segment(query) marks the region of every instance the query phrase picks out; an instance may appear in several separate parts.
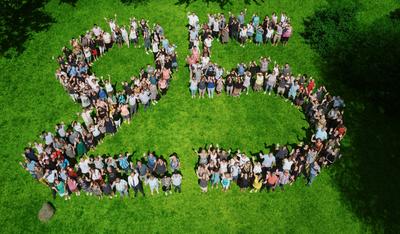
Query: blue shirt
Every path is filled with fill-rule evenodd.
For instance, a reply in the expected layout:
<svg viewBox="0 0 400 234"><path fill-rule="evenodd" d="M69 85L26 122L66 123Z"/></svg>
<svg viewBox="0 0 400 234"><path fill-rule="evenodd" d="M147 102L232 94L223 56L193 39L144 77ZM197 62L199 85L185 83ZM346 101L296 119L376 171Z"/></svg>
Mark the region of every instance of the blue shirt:
<svg viewBox="0 0 400 234"><path fill-rule="evenodd" d="M128 157L126 156L118 159L120 167L123 169L127 169L129 166Z"/></svg>
<svg viewBox="0 0 400 234"><path fill-rule="evenodd" d="M164 39L163 41L162 39L162 44L164 49L167 49L169 47L169 43L168 39Z"/></svg>
<svg viewBox="0 0 400 234"><path fill-rule="evenodd" d="M68 70L68 74L70 77L75 76L76 76L77 72L77 70L75 66L71 66Z"/></svg>
<svg viewBox="0 0 400 234"><path fill-rule="evenodd" d="M156 162L156 158L154 157L152 157L148 156L147 161L148 159L148 164L147 162L148 167L153 168L154 168Z"/></svg>
<svg viewBox="0 0 400 234"><path fill-rule="evenodd" d="M328 136L327 137L327 132L323 130L320 128L318 128L316 133L315 136L316 139L321 139L322 141L327 140Z"/></svg>
<svg viewBox="0 0 400 234"><path fill-rule="evenodd" d="M26 166L30 173L33 174L34 174L35 170L36 162L32 160L31 162L30 160L29 164L28 162Z"/></svg>
<svg viewBox="0 0 400 234"><path fill-rule="evenodd" d="M107 95L105 91L103 90L105 89L100 89L99 94L98 95L100 99L106 99L107 97Z"/></svg>
<svg viewBox="0 0 400 234"><path fill-rule="evenodd" d="M238 75L240 76L244 75L245 70L244 66L240 65L238 67Z"/></svg>

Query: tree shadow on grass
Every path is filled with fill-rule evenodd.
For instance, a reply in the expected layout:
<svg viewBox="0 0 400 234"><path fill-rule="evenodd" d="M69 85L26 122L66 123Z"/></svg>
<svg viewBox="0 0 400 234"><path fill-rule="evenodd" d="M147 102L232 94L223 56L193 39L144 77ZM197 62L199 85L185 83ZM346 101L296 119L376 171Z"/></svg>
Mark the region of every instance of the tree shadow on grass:
<svg viewBox="0 0 400 234"><path fill-rule="evenodd" d="M400 165L399 155L396 151L399 146L398 141L398 134L400 130L398 109L399 105L400 74L399 65L400 46L398 42L400 32L399 9L377 20L368 26L364 26L356 20L357 9L336 6L332 4L327 8L317 10L315 15L305 20L305 31L303 36L320 55L323 61L321 65L325 83L336 94L340 94L347 102L345 117L348 133L342 147L343 158L332 169L333 178L343 196L343 201L365 222L371 225L374 231L396 232L400 230L399 222L400 218L400 185L397 172ZM342 6L349 5L342 2Z"/></svg>
<svg viewBox="0 0 400 234"><path fill-rule="evenodd" d="M224 9L226 5L231 5L236 1L232 0L202 0L203 2L207 4L207 6L211 3L218 3L220 9ZM193 3L197 1L198 0L179 0L174 4L177 5L185 5L186 8ZM253 3L257 5L261 5L260 2L264 2L264 0L243 0L246 5L250 5Z"/></svg>
<svg viewBox="0 0 400 234"><path fill-rule="evenodd" d="M29 0L25 1L3 1L0 18L1 25L0 30L0 56L12 57L20 54L25 49L24 45L25 41L29 39L32 33L48 29L51 24L55 22L54 18L44 11L44 6L49 0Z"/></svg>

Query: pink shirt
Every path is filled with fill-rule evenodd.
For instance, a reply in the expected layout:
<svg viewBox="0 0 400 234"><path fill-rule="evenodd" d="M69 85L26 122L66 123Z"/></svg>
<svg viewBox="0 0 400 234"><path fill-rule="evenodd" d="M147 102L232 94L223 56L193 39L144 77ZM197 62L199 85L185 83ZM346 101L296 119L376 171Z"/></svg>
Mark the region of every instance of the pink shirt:
<svg viewBox="0 0 400 234"><path fill-rule="evenodd" d="M286 37L289 38L292 34L292 28L290 27L288 27L287 30L285 30L282 36L282 37Z"/></svg>

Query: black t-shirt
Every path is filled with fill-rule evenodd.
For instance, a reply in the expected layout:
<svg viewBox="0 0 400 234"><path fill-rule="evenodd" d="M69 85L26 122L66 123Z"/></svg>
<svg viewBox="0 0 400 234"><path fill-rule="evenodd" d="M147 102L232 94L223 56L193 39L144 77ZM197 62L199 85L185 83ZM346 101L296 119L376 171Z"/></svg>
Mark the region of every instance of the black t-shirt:
<svg viewBox="0 0 400 234"><path fill-rule="evenodd" d="M280 88L285 88L286 84L286 80L283 78L281 80L280 78L279 85Z"/></svg>
<svg viewBox="0 0 400 234"><path fill-rule="evenodd" d="M240 81L236 81L238 82L235 82L235 88L240 89L242 88L242 84L244 84Z"/></svg>
<svg viewBox="0 0 400 234"><path fill-rule="evenodd" d="M250 72L252 77L253 77L260 71L260 67L257 65L258 66L251 65L253 66L250 66L249 70Z"/></svg>
<svg viewBox="0 0 400 234"><path fill-rule="evenodd" d="M233 80L231 79L227 79L226 84L226 86L230 87L233 86Z"/></svg>

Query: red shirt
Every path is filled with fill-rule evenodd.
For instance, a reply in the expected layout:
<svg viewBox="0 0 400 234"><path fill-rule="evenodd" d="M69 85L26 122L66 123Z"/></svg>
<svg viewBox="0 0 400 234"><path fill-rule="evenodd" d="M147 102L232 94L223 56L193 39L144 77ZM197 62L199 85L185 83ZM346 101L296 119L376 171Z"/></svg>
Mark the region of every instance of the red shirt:
<svg viewBox="0 0 400 234"><path fill-rule="evenodd" d="M278 179L279 178L275 175L273 175L269 176L269 178L267 179L267 183L271 185L275 185L277 183Z"/></svg>

